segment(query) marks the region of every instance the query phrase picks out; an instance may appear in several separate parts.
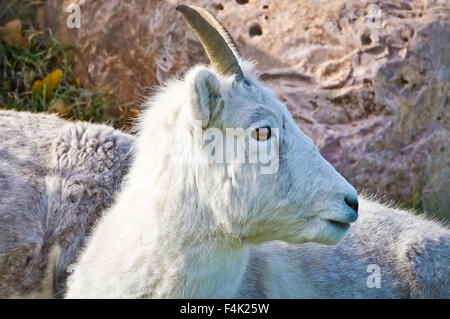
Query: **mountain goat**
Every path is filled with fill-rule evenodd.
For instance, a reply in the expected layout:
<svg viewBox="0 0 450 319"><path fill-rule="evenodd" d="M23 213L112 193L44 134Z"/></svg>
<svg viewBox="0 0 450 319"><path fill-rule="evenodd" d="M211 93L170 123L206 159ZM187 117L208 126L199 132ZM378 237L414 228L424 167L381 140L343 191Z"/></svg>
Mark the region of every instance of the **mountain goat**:
<svg viewBox="0 0 450 319"><path fill-rule="evenodd" d="M432 221L361 198L359 205L360 216L357 222L358 200L356 190L322 158L311 140L300 131L284 105L259 81L251 63L244 61L226 29L209 12L194 6L177 6L180 12L199 37L211 61L212 67L198 66L191 69L182 80L172 80L149 101L141 119L135 145L135 157L113 206L101 216L79 257L68 280L67 298L211 298L244 297L256 298L329 297L380 297L395 298L418 297L449 297L449 269L450 233L448 229ZM223 162L210 159L222 153L220 139L233 144L226 144L249 159L256 151L259 160L252 162L227 157ZM262 173L263 164L276 162L276 169L268 173ZM226 133L229 128L242 128L240 132L231 137ZM235 136L244 138L246 147L234 144ZM203 135L215 131L214 139ZM331 247L319 244L336 244Z"/></svg>
<svg viewBox="0 0 450 319"><path fill-rule="evenodd" d="M110 205L131 160L134 137L106 126L80 122L76 123L67 122L53 115L33 114L25 112L0 111L0 298L15 297L62 297L66 288L67 267L74 262L91 227L104 208Z"/></svg>

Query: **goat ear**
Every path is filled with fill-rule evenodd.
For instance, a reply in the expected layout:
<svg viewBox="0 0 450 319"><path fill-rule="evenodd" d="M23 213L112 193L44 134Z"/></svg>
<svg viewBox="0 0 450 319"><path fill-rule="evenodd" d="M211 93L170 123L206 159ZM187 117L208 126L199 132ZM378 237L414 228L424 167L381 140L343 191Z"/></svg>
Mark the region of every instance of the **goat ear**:
<svg viewBox="0 0 450 319"><path fill-rule="evenodd" d="M198 120L202 121L202 126L203 128L207 126L210 120L211 116L214 112L220 97L220 83L215 74L207 70L200 70L194 77L193 85L191 88L191 104L194 117L194 120Z"/></svg>

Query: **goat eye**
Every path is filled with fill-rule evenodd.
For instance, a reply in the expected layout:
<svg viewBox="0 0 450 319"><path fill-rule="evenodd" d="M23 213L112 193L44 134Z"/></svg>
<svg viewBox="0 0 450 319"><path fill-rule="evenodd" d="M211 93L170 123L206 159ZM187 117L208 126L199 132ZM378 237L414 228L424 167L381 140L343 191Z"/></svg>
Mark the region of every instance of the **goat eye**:
<svg viewBox="0 0 450 319"><path fill-rule="evenodd" d="M260 141L265 141L271 138L271 131L270 127L262 127L255 129L252 133L252 137L257 140Z"/></svg>

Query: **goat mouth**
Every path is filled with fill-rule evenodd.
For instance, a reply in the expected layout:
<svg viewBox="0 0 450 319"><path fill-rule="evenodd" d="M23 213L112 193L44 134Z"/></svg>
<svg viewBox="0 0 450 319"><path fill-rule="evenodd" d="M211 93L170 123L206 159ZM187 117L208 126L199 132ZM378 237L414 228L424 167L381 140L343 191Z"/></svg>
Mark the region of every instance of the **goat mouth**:
<svg viewBox="0 0 450 319"><path fill-rule="evenodd" d="M341 229L348 229L350 227L350 223L341 222L333 220L325 220L328 222L332 225Z"/></svg>

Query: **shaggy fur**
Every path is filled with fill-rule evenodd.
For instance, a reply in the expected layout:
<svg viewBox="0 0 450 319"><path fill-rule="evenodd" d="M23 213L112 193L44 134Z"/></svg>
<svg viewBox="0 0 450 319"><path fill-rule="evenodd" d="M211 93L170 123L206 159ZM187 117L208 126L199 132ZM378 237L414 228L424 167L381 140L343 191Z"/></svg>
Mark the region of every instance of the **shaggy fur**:
<svg viewBox="0 0 450 319"><path fill-rule="evenodd" d="M339 245L330 247L321 244L336 244L345 236L349 223L355 220L343 198L355 195L355 190L322 158L313 144L298 128L284 105L259 83L251 65L240 60L247 82L236 83L233 78L219 75L209 68L201 66L191 69L182 81L173 81L150 101L142 117L136 144L136 155L126 179L113 207L101 217L80 256L68 281L67 298L212 298L237 297L292 298L296 297L331 298L392 298L449 297L449 272L450 233L448 229L432 221L361 198L360 219L353 225L345 238ZM213 127L223 130L228 127L258 127L267 126L280 128L279 145L280 165L276 174L260 175L258 164L206 164L196 161L194 149L204 142L195 135L195 120L202 120L202 129ZM367 266L377 264L381 270L381 288L367 287ZM341 221L339 226L330 221Z"/></svg>
<svg viewBox="0 0 450 319"><path fill-rule="evenodd" d="M31 114L26 112L0 111L0 298L11 297L62 297L66 287L67 268L76 258L93 222L98 218L104 208L110 205L130 162L133 137L106 126L86 123L70 123L52 115Z"/></svg>

